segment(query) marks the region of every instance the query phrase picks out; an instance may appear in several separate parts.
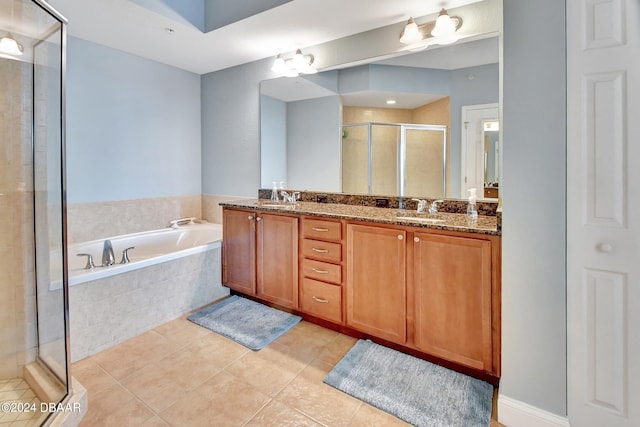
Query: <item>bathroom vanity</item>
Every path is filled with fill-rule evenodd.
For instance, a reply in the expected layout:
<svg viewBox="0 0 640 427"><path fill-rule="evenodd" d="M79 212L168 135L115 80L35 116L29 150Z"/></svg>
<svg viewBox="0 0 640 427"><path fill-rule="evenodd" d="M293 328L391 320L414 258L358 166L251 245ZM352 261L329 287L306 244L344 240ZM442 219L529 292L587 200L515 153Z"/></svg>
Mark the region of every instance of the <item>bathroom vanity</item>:
<svg viewBox="0 0 640 427"><path fill-rule="evenodd" d="M279 204L263 200L223 202L223 284L237 292L300 314L309 320L357 337L364 337L495 383L500 378L500 280L501 240L497 216L481 216L472 222L463 214L445 212L432 215L397 209L303 201L295 204Z"/></svg>

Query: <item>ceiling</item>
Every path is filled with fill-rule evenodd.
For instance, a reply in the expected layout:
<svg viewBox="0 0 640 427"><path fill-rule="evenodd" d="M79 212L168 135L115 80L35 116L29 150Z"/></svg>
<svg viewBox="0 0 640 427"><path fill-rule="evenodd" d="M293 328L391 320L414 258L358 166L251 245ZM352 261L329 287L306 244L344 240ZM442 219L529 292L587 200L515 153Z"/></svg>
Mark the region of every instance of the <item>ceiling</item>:
<svg viewBox="0 0 640 427"><path fill-rule="evenodd" d="M203 74L314 45L407 20L411 16L422 16L436 13L442 6L454 8L482 0L450 0L443 2L439 0L291 0L266 10L241 14L233 10L250 3L257 5L264 0L50 0L50 4L68 19L70 35L196 73ZM206 1L215 3L219 13L229 12L226 22L231 22L212 31L204 31L179 13L171 13L171 6L204 5Z"/></svg>

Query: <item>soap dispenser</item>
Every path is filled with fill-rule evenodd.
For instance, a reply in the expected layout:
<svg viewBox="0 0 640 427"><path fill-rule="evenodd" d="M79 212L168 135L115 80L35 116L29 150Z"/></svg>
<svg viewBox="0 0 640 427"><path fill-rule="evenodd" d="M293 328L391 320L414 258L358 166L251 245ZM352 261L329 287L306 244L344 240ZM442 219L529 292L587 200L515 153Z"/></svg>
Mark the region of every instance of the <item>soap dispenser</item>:
<svg viewBox="0 0 640 427"><path fill-rule="evenodd" d="M273 202L277 202L279 201L278 192L277 186L275 181L271 183L273 184L272 190L270 200Z"/></svg>
<svg viewBox="0 0 640 427"><path fill-rule="evenodd" d="M476 203L477 197L476 192L476 188L470 188L472 189L468 189L469 195L468 199L467 214L468 218L473 220L477 219L478 215Z"/></svg>

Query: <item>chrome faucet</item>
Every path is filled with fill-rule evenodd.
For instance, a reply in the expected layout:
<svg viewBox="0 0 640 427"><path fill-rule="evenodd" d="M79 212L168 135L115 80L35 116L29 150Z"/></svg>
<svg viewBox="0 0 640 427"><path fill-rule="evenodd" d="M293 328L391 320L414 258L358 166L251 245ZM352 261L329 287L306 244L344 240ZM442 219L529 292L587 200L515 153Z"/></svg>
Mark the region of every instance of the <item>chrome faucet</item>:
<svg viewBox="0 0 640 427"><path fill-rule="evenodd" d="M104 243L102 259L102 266L111 266L115 263L115 259L112 245L110 240L105 240Z"/></svg>
<svg viewBox="0 0 640 427"><path fill-rule="evenodd" d="M425 212L426 207L427 203L426 200L414 198L414 199L411 200L418 202L416 211L417 213L421 213Z"/></svg>
<svg viewBox="0 0 640 427"><path fill-rule="evenodd" d="M95 266L92 255L87 253L79 253L81 254L77 254L77 256L86 256L87 258L87 262L84 268L88 270L92 270L96 267Z"/></svg>
<svg viewBox="0 0 640 427"><path fill-rule="evenodd" d="M283 199L283 201L287 203L291 203L295 204L296 203L299 196L300 196L300 192L293 192L290 196L285 190L281 191L281 195Z"/></svg>
<svg viewBox="0 0 640 427"><path fill-rule="evenodd" d="M122 254L122 258L120 264L126 264L130 262L129 256L128 255L128 251L136 248L134 247L129 247L125 249L124 249Z"/></svg>
<svg viewBox="0 0 640 427"><path fill-rule="evenodd" d="M429 212L429 214L437 214L438 212L438 203L442 203L444 201L442 200L436 200L432 202L428 210Z"/></svg>

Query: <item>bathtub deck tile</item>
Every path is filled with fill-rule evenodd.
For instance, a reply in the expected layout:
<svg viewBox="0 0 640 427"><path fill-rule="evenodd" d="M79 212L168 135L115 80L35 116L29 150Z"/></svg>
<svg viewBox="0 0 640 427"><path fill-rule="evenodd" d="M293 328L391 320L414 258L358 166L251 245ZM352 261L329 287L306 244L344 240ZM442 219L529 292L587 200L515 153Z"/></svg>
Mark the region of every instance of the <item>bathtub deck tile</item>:
<svg viewBox="0 0 640 427"><path fill-rule="evenodd" d="M71 341L71 356L73 362L95 354L155 328L201 306L208 304L229 294L229 290L220 284L220 268L221 248L216 248L201 254L196 254L71 287L70 316L71 330L75 332ZM212 277L206 283L201 280L205 277Z"/></svg>

